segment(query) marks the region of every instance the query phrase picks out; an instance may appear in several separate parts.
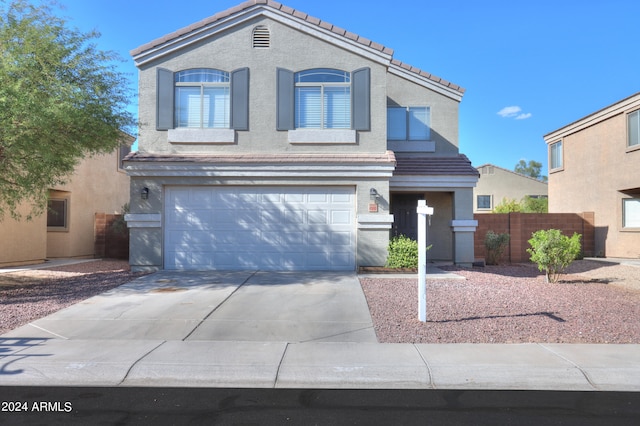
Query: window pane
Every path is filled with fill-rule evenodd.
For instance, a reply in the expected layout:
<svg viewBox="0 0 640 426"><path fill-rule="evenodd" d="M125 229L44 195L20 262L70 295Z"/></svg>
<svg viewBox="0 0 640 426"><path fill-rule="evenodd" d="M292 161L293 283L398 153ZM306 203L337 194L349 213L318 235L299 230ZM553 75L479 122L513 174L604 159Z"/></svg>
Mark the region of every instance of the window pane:
<svg viewBox="0 0 640 426"><path fill-rule="evenodd" d="M295 82L300 83L310 82L314 83L318 82L327 83L350 83L350 74L349 72L333 69L328 69L320 68L318 69L312 69L296 73Z"/></svg>
<svg viewBox="0 0 640 426"><path fill-rule="evenodd" d="M429 109L426 107L409 107L409 140L429 140L430 135L429 128Z"/></svg>
<svg viewBox="0 0 640 426"><path fill-rule="evenodd" d="M175 108L176 118L177 127L200 127L201 123L200 117L201 111L201 91L200 87L177 87L175 99L176 104Z"/></svg>
<svg viewBox="0 0 640 426"><path fill-rule="evenodd" d="M640 228L640 199L623 199L623 227L628 228Z"/></svg>
<svg viewBox="0 0 640 426"><path fill-rule="evenodd" d="M477 198L477 208L480 209L491 209L491 196L487 195L478 195Z"/></svg>
<svg viewBox="0 0 640 426"><path fill-rule="evenodd" d="M324 124L324 128L351 128L351 106L350 87L324 87L324 115L323 120Z"/></svg>
<svg viewBox="0 0 640 426"><path fill-rule="evenodd" d="M66 200L48 200L47 221L47 227L66 227Z"/></svg>
<svg viewBox="0 0 640 426"><path fill-rule="evenodd" d="M175 76L176 82L197 82L220 83L227 83L230 81L228 72L212 69L191 69L177 72Z"/></svg>
<svg viewBox="0 0 640 426"><path fill-rule="evenodd" d="M203 127L208 128L230 128L230 104L229 87L204 87L203 104Z"/></svg>
<svg viewBox="0 0 640 426"><path fill-rule="evenodd" d="M640 111L636 111L628 115L628 146L634 146L640 144Z"/></svg>
<svg viewBox="0 0 640 426"><path fill-rule="evenodd" d="M406 140L407 138L406 132L407 122L406 118L407 114L405 108L391 107L387 107L387 140Z"/></svg>
<svg viewBox="0 0 640 426"><path fill-rule="evenodd" d="M562 142L558 142L551 145L550 149L551 149L550 157L551 165L551 169L561 168L563 164L562 153Z"/></svg>
<svg viewBox="0 0 640 426"><path fill-rule="evenodd" d="M321 87L296 87L295 92L295 128L321 128Z"/></svg>

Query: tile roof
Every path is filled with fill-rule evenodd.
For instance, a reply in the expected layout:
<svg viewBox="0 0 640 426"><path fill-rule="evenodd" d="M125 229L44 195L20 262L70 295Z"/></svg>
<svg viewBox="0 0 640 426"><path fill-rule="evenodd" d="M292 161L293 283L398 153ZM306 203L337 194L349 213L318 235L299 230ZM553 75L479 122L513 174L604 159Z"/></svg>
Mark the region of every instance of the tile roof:
<svg viewBox="0 0 640 426"><path fill-rule="evenodd" d="M398 156L396 159L396 168L393 175L430 175L434 176L441 175L457 175L474 176L479 177L479 172L471 164L470 160L463 154L459 154L455 156L433 156L415 157L417 156L408 157Z"/></svg>
<svg viewBox="0 0 640 426"><path fill-rule="evenodd" d="M205 154L151 154L147 153L133 152L125 157L124 161L143 162L166 162L213 163L257 163L270 164L317 163L395 163L395 155L391 150L381 154L306 154L302 153L294 154L290 153L284 154L223 154L219 155Z"/></svg>
<svg viewBox="0 0 640 426"><path fill-rule="evenodd" d="M236 6L217 13L212 16L154 40L130 51L130 54L134 57L170 41L174 40L213 24L219 21L257 6L260 7L270 7L324 29L358 43L364 46L392 56L394 50L329 23L292 8L271 0L248 0ZM466 89L426 72L397 60L392 60L391 65L405 70L442 85L463 94Z"/></svg>

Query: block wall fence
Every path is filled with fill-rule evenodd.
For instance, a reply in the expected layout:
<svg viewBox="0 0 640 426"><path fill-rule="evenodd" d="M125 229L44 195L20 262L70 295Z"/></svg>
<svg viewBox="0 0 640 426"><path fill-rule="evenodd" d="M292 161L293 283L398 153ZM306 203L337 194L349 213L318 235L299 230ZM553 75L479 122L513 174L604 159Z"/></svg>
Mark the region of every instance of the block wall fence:
<svg viewBox="0 0 640 426"><path fill-rule="evenodd" d="M120 214L114 214L96 213L94 220L94 258L107 258L128 259L129 255L129 232L124 221L124 216ZM117 222L121 223L118 227L113 225Z"/></svg>
<svg viewBox="0 0 640 426"><path fill-rule="evenodd" d="M516 213L494 214L475 214L473 218L479 222L475 233L474 242L475 258L486 258L484 243L485 234L490 230L496 233L508 233L510 237L509 245L500 261L502 263L517 263L530 262L530 256L525 249L530 248L528 241L534 232L539 230L558 229L562 231L564 235L572 236L574 232L582 235L581 241L583 255L587 257L595 255L594 219L594 212L585 212L581 213Z"/></svg>

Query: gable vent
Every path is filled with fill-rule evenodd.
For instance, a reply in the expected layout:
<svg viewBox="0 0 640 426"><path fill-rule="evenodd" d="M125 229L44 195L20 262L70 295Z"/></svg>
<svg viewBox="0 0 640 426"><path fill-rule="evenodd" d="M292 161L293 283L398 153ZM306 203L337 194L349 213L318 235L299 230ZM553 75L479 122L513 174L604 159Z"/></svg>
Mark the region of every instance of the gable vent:
<svg viewBox="0 0 640 426"><path fill-rule="evenodd" d="M270 34L269 29L265 26L256 26L253 31L253 48L270 48Z"/></svg>

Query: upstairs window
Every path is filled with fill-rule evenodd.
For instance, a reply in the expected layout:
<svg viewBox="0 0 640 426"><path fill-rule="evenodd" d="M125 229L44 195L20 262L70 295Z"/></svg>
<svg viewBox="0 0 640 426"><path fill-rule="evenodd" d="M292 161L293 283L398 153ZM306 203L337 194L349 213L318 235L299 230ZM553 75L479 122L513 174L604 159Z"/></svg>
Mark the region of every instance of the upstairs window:
<svg viewBox="0 0 640 426"><path fill-rule="evenodd" d="M351 129L351 73L333 69L313 69L295 73L295 127L309 129Z"/></svg>
<svg viewBox="0 0 640 426"><path fill-rule="evenodd" d="M563 152L562 141L557 141L559 142L552 143L549 148L550 152L549 159L550 157L550 170L559 169L563 168Z"/></svg>
<svg viewBox="0 0 640 426"><path fill-rule="evenodd" d="M640 146L640 110L638 110L633 112L628 115L628 137L627 146L631 148Z"/></svg>
<svg viewBox="0 0 640 426"><path fill-rule="evenodd" d="M430 107L387 107L387 139L394 141L426 141L430 140Z"/></svg>
<svg viewBox="0 0 640 426"><path fill-rule="evenodd" d="M175 122L177 128L230 128L230 78L228 72L212 69L191 69L175 73Z"/></svg>

